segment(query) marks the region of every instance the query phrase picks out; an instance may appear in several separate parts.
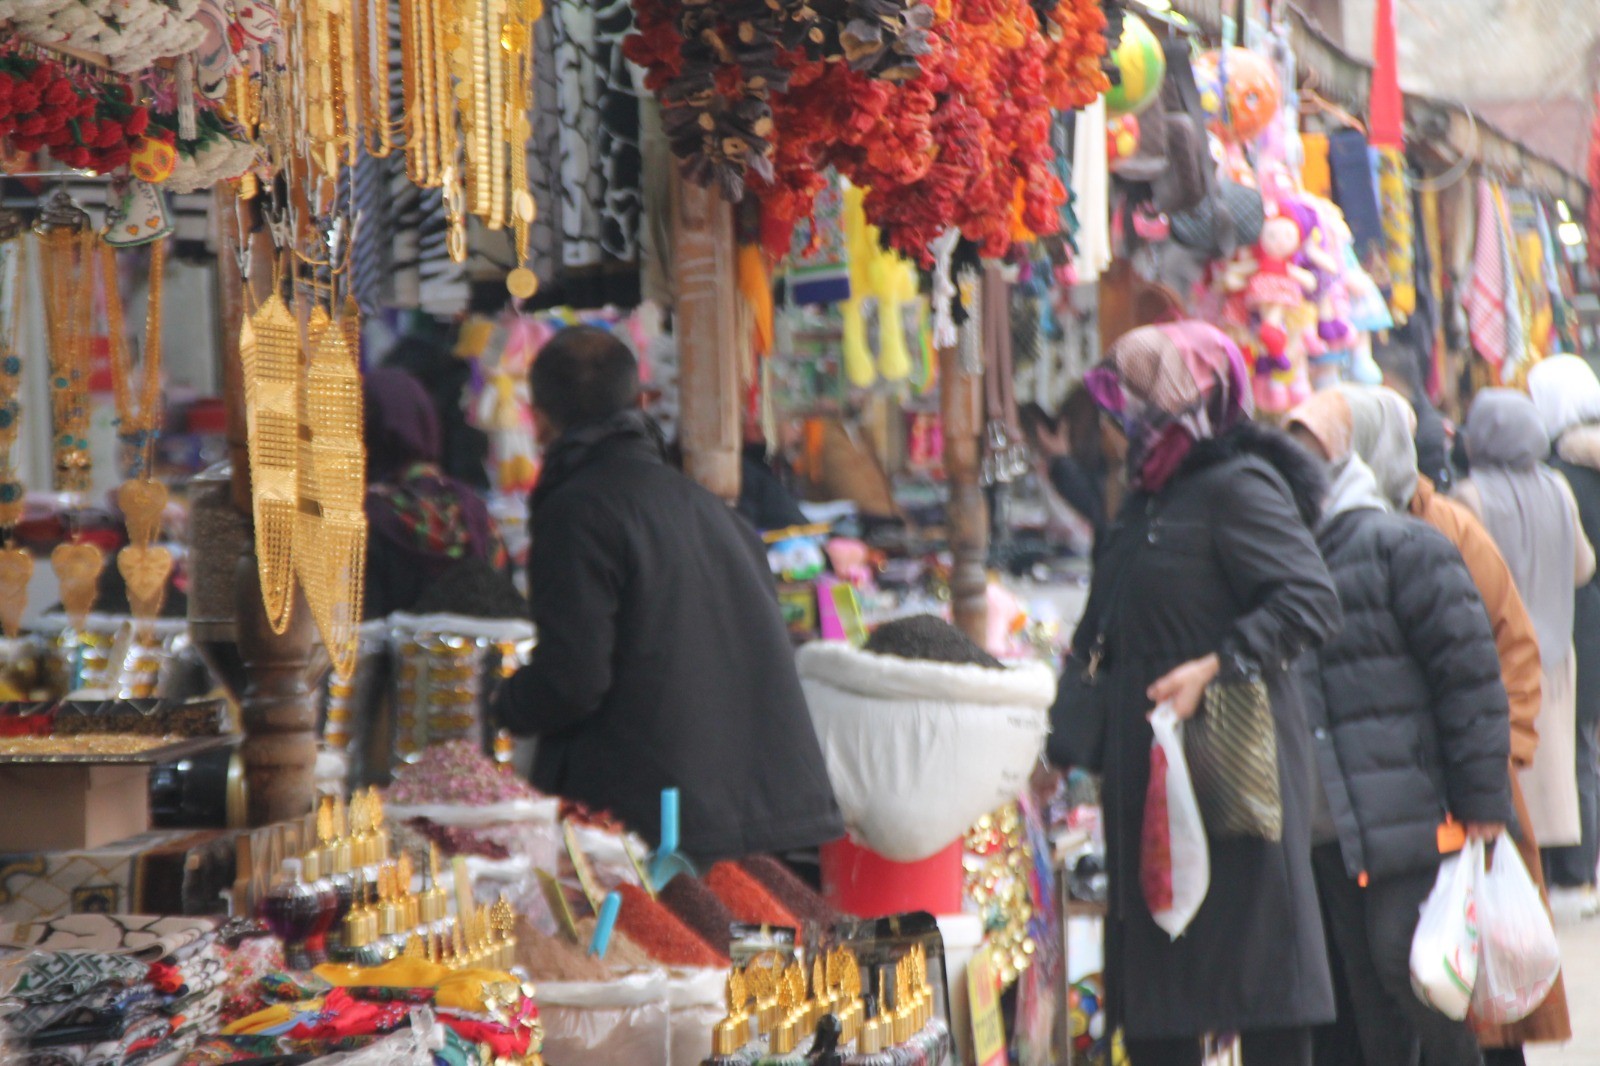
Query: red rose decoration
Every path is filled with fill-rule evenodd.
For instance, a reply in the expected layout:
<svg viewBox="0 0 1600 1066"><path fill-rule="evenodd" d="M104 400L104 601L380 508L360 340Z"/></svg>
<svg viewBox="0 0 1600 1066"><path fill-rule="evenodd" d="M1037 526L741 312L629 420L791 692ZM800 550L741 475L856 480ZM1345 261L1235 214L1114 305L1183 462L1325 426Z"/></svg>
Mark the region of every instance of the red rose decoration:
<svg viewBox="0 0 1600 1066"><path fill-rule="evenodd" d="M33 114L19 121L16 126L17 131L19 135L29 137L38 137L46 133L48 128L45 118L37 114Z"/></svg>
<svg viewBox="0 0 1600 1066"><path fill-rule="evenodd" d="M97 146L103 149L109 149L121 144L125 144L127 140L126 132L113 120L106 120L102 125L99 138L97 140Z"/></svg>
<svg viewBox="0 0 1600 1066"><path fill-rule="evenodd" d="M57 155L67 165L76 168L82 168L90 162L91 154L89 148L79 147L65 149Z"/></svg>
<svg viewBox="0 0 1600 1066"><path fill-rule="evenodd" d="M37 151L44 146L43 138L37 135L28 135L16 132L11 138L13 147L20 151L28 153Z"/></svg>
<svg viewBox="0 0 1600 1066"><path fill-rule="evenodd" d="M12 95L12 105L15 111L22 114L26 114L38 110L41 98L39 89L30 82L23 82L14 89Z"/></svg>
<svg viewBox="0 0 1600 1066"><path fill-rule="evenodd" d="M139 106L127 118L124 124L126 131L130 138L144 135L149 127L149 114L148 109Z"/></svg>
<svg viewBox="0 0 1600 1066"><path fill-rule="evenodd" d="M54 106L62 106L75 99L77 95L70 82L63 77L52 82L43 94L44 103Z"/></svg>

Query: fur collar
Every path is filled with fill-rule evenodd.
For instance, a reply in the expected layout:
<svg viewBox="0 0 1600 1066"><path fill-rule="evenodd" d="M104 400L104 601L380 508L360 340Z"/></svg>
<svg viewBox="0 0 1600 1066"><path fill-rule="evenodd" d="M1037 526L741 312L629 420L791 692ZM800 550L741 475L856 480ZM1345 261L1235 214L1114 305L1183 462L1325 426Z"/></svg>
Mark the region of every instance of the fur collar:
<svg viewBox="0 0 1600 1066"><path fill-rule="evenodd" d="M1239 458L1254 457L1263 461L1276 470L1286 481L1297 509L1308 527L1315 528L1319 520L1328 485L1324 466L1281 430L1255 422L1246 422L1218 437L1196 443L1180 469L1176 481L1208 467Z"/></svg>
<svg viewBox="0 0 1600 1066"><path fill-rule="evenodd" d="M1600 471L1600 425L1585 425L1569 429L1557 440L1556 453L1562 459L1571 464Z"/></svg>

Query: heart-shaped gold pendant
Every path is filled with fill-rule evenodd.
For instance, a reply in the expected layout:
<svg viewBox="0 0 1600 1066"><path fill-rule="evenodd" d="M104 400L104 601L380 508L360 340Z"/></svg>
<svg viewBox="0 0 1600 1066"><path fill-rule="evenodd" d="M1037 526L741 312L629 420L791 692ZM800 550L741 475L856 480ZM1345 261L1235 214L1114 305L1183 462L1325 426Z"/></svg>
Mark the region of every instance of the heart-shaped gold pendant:
<svg viewBox="0 0 1600 1066"><path fill-rule="evenodd" d="M59 580L61 602L74 627L82 627L96 600L98 579L104 564L104 559L100 549L91 544L77 542L58 545L51 554L51 565Z"/></svg>
<svg viewBox="0 0 1600 1066"><path fill-rule="evenodd" d="M117 502L124 515L131 543L135 545L149 545L160 532L163 513L168 500L168 489L164 483L152 480L131 480L123 483L117 490Z"/></svg>
<svg viewBox="0 0 1600 1066"><path fill-rule="evenodd" d="M29 585L34 569L33 557L25 550L18 547L0 551L0 623L6 636L13 637L19 635L21 619L26 609Z"/></svg>
<svg viewBox="0 0 1600 1066"><path fill-rule="evenodd" d="M132 614L138 619L152 619L158 616L164 599L168 579L174 566L170 551L163 547L130 545L119 551L118 568L125 581Z"/></svg>

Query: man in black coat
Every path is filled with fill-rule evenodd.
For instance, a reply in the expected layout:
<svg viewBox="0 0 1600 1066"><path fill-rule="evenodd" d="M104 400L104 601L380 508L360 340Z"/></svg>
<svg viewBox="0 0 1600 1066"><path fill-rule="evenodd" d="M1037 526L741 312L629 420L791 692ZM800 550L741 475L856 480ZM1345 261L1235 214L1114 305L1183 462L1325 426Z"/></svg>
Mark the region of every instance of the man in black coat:
<svg viewBox="0 0 1600 1066"><path fill-rule="evenodd" d="M639 368L627 346L603 330L578 326L560 332L539 354L530 373L537 432L546 454L530 507L529 591L539 640L530 663L510 679L497 698L497 716L514 734L539 736L532 782L544 791L608 810L649 839L657 836L661 790L680 789L681 850L697 862L810 847L843 836L844 829L795 669L792 650L762 546L752 530L723 502L664 463L658 433L638 407Z"/></svg>
<svg viewBox="0 0 1600 1066"><path fill-rule="evenodd" d="M1299 660L1320 780L1311 832L1317 887L1353 1006L1353 1018L1367 1066L1473 1066L1483 1061L1472 1030L1423 1005L1410 987L1409 954L1421 907L1432 890L1445 848L1458 846L1459 835L1493 841L1511 820L1509 709L1493 635L1484 607L1459 552L1441 534L1418 520L1389 513L1370 468L1348 453L1348 436L1319 432L1320 420L1297 412L1290 415L1290 431L1320 458L1330 459L1334 439L1341 447L1316 539L1338 591L1346 622L1338 637Z"/></svg>

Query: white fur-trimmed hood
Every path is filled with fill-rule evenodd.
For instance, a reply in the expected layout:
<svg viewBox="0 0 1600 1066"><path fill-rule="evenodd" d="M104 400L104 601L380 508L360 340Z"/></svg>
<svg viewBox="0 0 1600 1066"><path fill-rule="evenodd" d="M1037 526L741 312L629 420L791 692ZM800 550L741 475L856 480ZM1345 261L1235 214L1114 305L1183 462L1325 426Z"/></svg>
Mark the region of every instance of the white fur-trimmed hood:
<svg viewBox="0 0 1600 1066"><path fill-rule="evenodd" d="M1030 662L1001 670L975 665L932 662L871 653L842 642L813 642L798 649L796 661L800 679L870 698L889 700L942 700L956 703L1041 710L1048 708L1056 695L1056 676L1044 663Z"/></svg>

